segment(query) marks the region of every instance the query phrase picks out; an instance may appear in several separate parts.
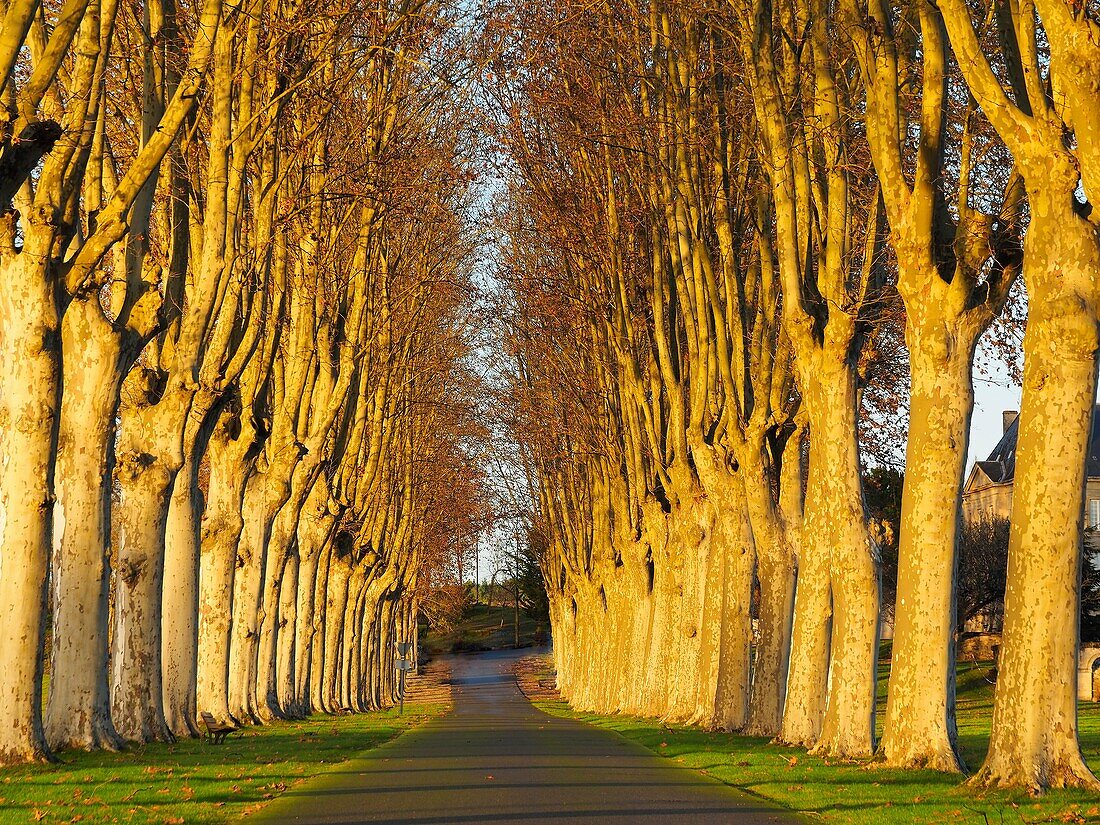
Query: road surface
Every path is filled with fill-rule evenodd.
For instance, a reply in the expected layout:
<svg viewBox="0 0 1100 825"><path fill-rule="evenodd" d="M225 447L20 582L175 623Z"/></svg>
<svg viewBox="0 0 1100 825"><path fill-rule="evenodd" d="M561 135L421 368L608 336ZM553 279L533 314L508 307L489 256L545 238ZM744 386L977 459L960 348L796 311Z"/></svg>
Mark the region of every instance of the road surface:
<svg viewBox="0 0 1100 825"><path fill-rule="evenodd" d="M453 712L429 722L282 795L256 819L268 825L296 823L392 823L396 825L442 825L446 823L522 823L526 825L661 823L737 823L743 825L794 823L799 820L701 774L677 766L616 734L571 720L550 717L534 708L522 695L509 671L516 653L500 652L452 659Z"/></svg>

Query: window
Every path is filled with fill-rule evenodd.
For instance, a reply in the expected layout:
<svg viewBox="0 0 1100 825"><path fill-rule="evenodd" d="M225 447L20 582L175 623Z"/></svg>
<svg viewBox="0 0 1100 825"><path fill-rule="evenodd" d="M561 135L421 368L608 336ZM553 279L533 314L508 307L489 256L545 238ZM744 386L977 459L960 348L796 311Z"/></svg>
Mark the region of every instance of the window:
<svg viewBox="0 0 1100 825"><path fill-rule="evenodd" d="M1087 527L1095 527L1100 526L1100 499L1090 499L1088 502L1088 510Z"/></svg>

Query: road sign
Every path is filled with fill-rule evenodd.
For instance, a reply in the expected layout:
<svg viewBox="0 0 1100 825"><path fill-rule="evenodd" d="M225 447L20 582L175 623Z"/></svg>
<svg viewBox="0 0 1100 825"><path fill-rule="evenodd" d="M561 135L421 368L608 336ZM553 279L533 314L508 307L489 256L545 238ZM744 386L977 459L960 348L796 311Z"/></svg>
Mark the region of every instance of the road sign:
<svg viewBox="0 0 1100 825"><path fill-rule="evenodd" d="M414 670L416 665L412 660L406 658L411 651L412 647L411 643L405 642L397 642L396 645L400 658L395 659L395 668L399 674L399 713L403 714L406 673Z"/></svg>

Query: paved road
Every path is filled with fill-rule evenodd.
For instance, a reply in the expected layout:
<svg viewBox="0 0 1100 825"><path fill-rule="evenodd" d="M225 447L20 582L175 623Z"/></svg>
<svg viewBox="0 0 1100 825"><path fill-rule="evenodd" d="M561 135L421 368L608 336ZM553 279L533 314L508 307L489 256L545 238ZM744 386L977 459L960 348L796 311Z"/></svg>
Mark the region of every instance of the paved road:
<svg viewBox="0 0 1100 825"><path fill-rule="evenodd" d="M434 825L438 823L521 823L528 825L659 823L737 823L743 825L798 822L792 816L764 807L762 803L703 775L678 767L614 733L572 721L547 716L530 705L509 673L512 652L454 658L452 665L454 711L428 723L281 796L260 818L263 823L391 823L395 825Z"/></svg>

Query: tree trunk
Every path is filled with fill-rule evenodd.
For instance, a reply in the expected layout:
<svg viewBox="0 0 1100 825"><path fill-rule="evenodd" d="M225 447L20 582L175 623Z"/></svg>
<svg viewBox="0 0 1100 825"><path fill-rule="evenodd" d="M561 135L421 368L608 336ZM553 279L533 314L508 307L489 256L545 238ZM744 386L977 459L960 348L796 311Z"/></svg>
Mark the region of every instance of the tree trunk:
<svg viewBox="0 0 1100 825"><path fill-rule="evenodd" d="M257 646L256 688L260 718L264 721L285 716L277 696L277 637L279 630L279 605L283 596L281 591L284 581L284 572L291 552L297 514L289 503L285 503L275 517L269 535L263 578L258 627L259 635Z"/></svg>
<svg viewBox="0 0 1100 825"><path fill-rule="evenodd" d="M112 713L116 728L124 738L138 742L169 741L173 738L164 718L162 682L162 586L164 567L164 539L171 489L179 465L146 452L127 449L120 452L116 477L121 493L118 505L113 512L117 545L117 566L112 654ZM151 444L154 438L142 438L139 433L132 432L124 436L128 443ZM124 430L132 423L124 419Z"/></svg>
<svg viewBox="0 0 1100 825"><path fill-rule="evenodd" d="M243 527L242 507L246 476L245 457L252 438L235 437L224 428L216 431L209 445L210 469L207 506L203 523L200 553L198 648L196 701L198 710L208 712L220 719L231 719L228 692L230 665L230 626L233 613L234 577L237 559L237 549Z"/></svg>
<svg viewBox="0 0 1100 825"><path fill-rule="evenodd" d="M316 599L320 556L336 524L336 519L328 510L329 488L323 476L317 479L312 487L297 525L296 538L299 559L297 580L295 638L295 670L293 714L303 716L309 713L316 614Z"/></svg>
<svg viewBox="0 0 1100 825"><path fill-rule="evenodd" d="M326 614L324 644L324 677L322 681L322 710L331 713L340 707L340 688L339 683L342 666L340 652L346 606L348 599L348 586L351 573L350 560L332 558L329 567L326 596Z"/></svg>
<svg viewBox="0 0 1100 825"><path fill-rule="evenodd" d="M276 686L278 706L283 713L296 713L295 704L295 672L299 661L296 656L295 643L298 619L297 610L299 560L296 554L289 557L284 567L283 578L280 588L279 617L277 636L277 649ZM304 666L308 668L308 661Z"/></svg>
<svg viewBox="0 0 1100 825"><path fill-rule="evenodd" d="M257 640L260 604L266 560L267 540L273 515L270 511L264 473L255 473L246 481L242 509L243 528L237 550L236 569L233 579L233 603L231 625L230 663L228 686L230 713L240 721L260 722L256 690L257 684Z"/></svg>
<svg viewBox="0 0 1100 825"><path fill-rule="evenodd" d="M295 670L292 711L297 716L308 715L309 711L313 669L314 645L317 617L315 608L320 546L316 545L307 552L300 552L298 565L296 614L294 647L295 653ZM311 541L299 530L299 548L303 547L303 541Z"/></svg>
<svg viewBox="0 0 1100 825"><path fill-rule="evenodd" d="M326 676L328 671L327 650L327 628L330 622L327 610L335 535L332 534L321 551L317 567L316 582L313 599L314 607L311 649L310 683L308 700L310 712L327 711Z"/></svg>
<svg viewBox="0 0 1100 825"><path fill-rule="evenodd" d="M783 744L812 748L817 743L824 718L832 632L832 597L828 559L829 541L824 524L831 517L821 499L821 487L810 482L807 491L802 543L796 574L796 583L787 693L793 699L784 703L782 726L777 740ZM810 465L815 464L816 433L811 430L810 447Z"/></svg>
<svg viewBox="0 0 1100 825"><path fill-rule="evenodd" d="M937 314L922 323L911 312L906 330L911 367L910 422L902 503L896 610L887 710L881 747L887 765L959 772L964 767L957 749L955 715L955 580L957 533L973 402L971 367L977 334L964 329L949 330Z"/></svg>
<svg viewBox="0 0 1100 825"><path fill-rule="evenodd" d="M165 582L162 612L163 623L162 656L164 703L166 722L175 737L199 736L196 706L198 638L198 611L200 563L201 495L198 484L199 456L191 449L191 454L176 477L169 508L165 539Z"/></svg>
<svg viewBox="0 0 1100 825"><path fill-rule="evenodd" d="M12 249L0 250L0 269L5 287L0 291L0 404L0 554L0 694L0 707L7 718L0 728L0 765L46 758L47 752L41 716L44 621L53 511L53 481L59 385L58 322L51 283L42 271L31 271L30 259L45 261L48 250L30 234L18 259ZM14 212L0 217L3 222L15 222ZM4 235L16 236L13 226L6 226Z"/></svg>
<svg viewBox="0 0 1100 825"><path fill-rule="evenodd" d="M880 598L878 552L867 531L861 489L861 472L857 440L857 412L856 375L846 364L819 365L813 383L803 389L810 419L811 437L818 447L811 455L806 523L818 522L811 530L826 535L834 612L827 705L816 750L844 758L864 757L873 754ZM810 508L811 501L816 505L813 513Z"/></svg>
<svg viewBox="0 0 1100 825"><path fill-rule="evenodd" d="M738 496L734 505L724 509L730 524L724 533L728 536L723 552L724 559L722 616L721 621L721 648L716 688L714 726L721 730L739 730L745 724L749 710L750 682L750 652L752 637L750 606L756 554L743 498Z"/></svg>
<svg viewBox="0 0 1100 825"><path fill-rule="evenodd" d="M102 318L97 299L73 301L62 320L62 344L65 363L56 465L55 548L51 581L54 608L50 684L45 719L46 738L51 748L117 749L123 745L111 719L108 668L109 655L110 521L116 416L123 373L118 338Z"/></svg>
<svg viewBox="0 0 1100 825"><path fill-rule="evenodd" d="M1100 251L1093 226L1070 211L1068 199L1064 202L1029 189L1031 220L1026 241L1023 269L1031 302L1024 344L1025 355L1023 392L1018 436L1002 643L989 751L975 784L1032 788L1080 786L1096 789L1098 784L1082 758L1077 735L1076 676L1086 467L1096 395L1098 336L1093 297L1100 271Z"/></svg>
<svg viewBox="0 0 1100 825"><path fill-rule="evenodd" d="M790 652L795 585L795 567L793 551L787 538L785 525L772 492L772 482L766 467L762 443L742 463L748 516L756 549L757 573L760 589L758 612L759 633L753 663L751 696L748 722L743 733L755 736L774 737L779 733L782 721Z"/></svg>

